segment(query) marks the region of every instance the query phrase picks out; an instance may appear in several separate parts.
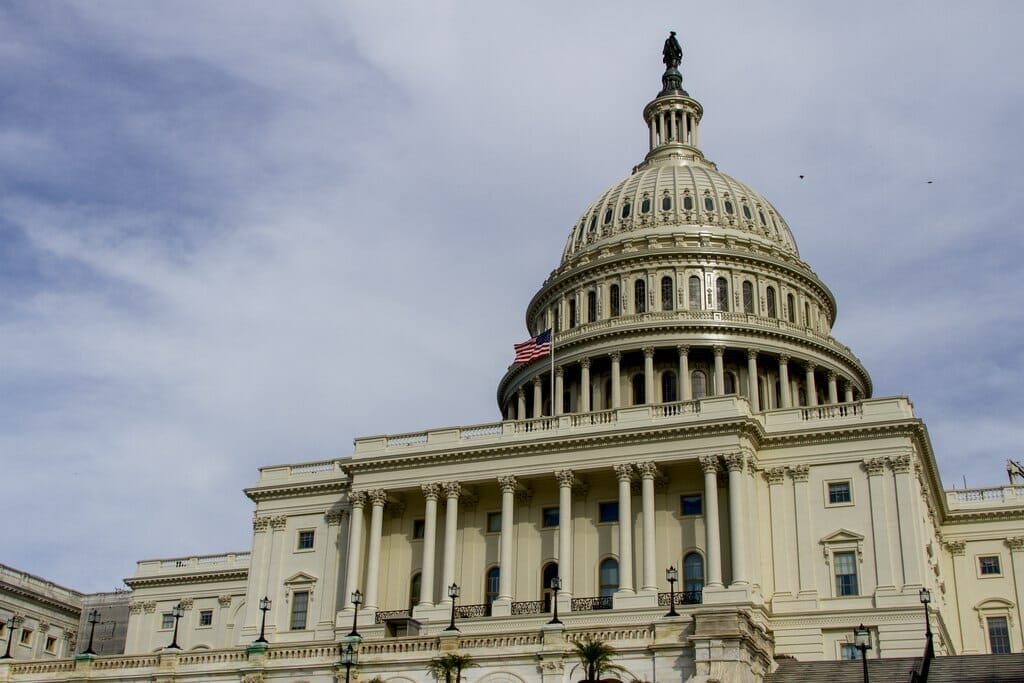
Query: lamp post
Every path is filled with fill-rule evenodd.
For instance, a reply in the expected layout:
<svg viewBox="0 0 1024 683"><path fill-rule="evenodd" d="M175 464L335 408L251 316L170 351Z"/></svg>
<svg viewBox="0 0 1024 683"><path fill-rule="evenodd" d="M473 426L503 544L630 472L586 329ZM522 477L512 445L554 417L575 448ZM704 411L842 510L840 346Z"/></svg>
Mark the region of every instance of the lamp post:
<svg viewBox="0 0 1024 683"><path fill-rule="evenodd" d="M558 604L557 599L558 593L561 587L561 582L560 578L556 576L551 579L550 586L553 592L552 604L553 606L553 618L547 623L553 625L562 623L558 618Z"/></svg>
<svg viewBox="0 0 1024 683"><path fill-rule="evenodd" d="M266 616L272 605L272 601L266 596L259 601L259 608L262 613L261 620L261 627L259 637L253 642L260 643L266 643L268 642L265 637L265 632Z"/></svg>
<svg viewBox="0 0 1024 683"><path fill-rule="evenodd" d="M353 626L351 632L347 635L350 637L361 637L357 630L357 622L359 607L362 602L362 593L358 589L351 594L351 601L354 606Z"/></svg>
<svg viewBox="0 0 1024 683"><path fill-rule="evenodd" d="M100 621L98 610L94 609L89 612L87 620L90 625L90 634L87 648L82 654L96 655L93 649L93 638L96 624Z"/></svg>
<svg viewBox="0 0 1024 683"><path fill-rule="evenodd" d="M180 602L172 608L171 614L175 621L173 635L171 644L169 645L169 649L181 649L177 642L178 628L180 618L182 618L184 611Z"/></svg>
<svg viewBox="0 0 1024 683"><path fill-rule="evenodd" d="M854 630L854 644L861 654L863 669L863 679L864 683L869 683L868 672L868 667L866 651L872 649L870 631L862 624Z"/></svg>
<svg viewBox="0 0 1024 683"><path fill-rule="evenodd" d="M7 633L8 637L5 654L0 659L11 659L11 645L13 640L14 630L17 623L17 618L13 615L6 621L7 629Z"/></svg>
<svg viewBox="0 0 1024 683"><path fill-rule="evenodd" d="M446 630L451 631L460 631L455 625L456 603L460 593L460 588L454 581L448 588L448 595L452 600L451 618L449 626Z"/></svg>
<svg viewBox="0 0 1024 683"><path fill-rule="evenodd" d="M670 586L670 608L668 612L665 616L679 616L675 608L674 591L674 585L678 580L678 571L674 566L670 566L666 571L666 579Z"/></svg>
<svg viewBox="0 0 1024 683"><path fill-rule="evenodd" d="M930 592L927 588L922 588L919 593L919 598L924 607L926 627L926 637L929 643L932 641L933 635L930 628L929 609L929 605L931 597Z"/></svg>
<svg viewBox="0 0 1024 683"><path fill-rule="evenodd" d="M341 662L345 667L346 671L346 675L345 679L346 683L350 683L350 672L352 667L356 665L357 661L357 653L353 648L351 642L342 650L341 657Z"/></svg>

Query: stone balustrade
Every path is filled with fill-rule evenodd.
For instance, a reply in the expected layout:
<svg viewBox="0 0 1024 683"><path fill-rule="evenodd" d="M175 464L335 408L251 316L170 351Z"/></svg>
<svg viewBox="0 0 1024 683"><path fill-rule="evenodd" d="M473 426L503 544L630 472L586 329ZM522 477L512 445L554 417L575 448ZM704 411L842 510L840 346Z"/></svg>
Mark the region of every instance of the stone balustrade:
<svg viewBox="0 0 1024 683"><path fill-rule="evenodd" d="M148 560L138 562L135 577L147 576L180 572L189 572L219 569L248 568L251 558L251 553L247 551L231 553Z"/></svg>
<svg viewBox="0 0 1024 683"><path fill-rule="evenodd" d="M972 510L980 508L994 508L1008 506L1019 506L1024 504L1024 486L1006 486L1004 487L995 487L949 490L945 492L946 496L947 507L952 511L957 510Z"/></svg>

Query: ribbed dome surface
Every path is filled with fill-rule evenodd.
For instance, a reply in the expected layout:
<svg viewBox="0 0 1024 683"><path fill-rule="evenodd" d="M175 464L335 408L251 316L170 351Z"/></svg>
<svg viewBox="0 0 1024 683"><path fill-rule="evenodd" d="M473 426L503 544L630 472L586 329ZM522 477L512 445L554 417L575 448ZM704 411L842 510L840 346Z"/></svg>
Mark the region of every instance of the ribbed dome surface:
<svg viewBox="0 0 1024 683"><path fill-rule="evenodd" d="M661 232L692 234L709 233L745 239L756 239L795 257L799 257L796 243L786 222L765 198L745 184L717 170L714 164L705 160L678 156L651 160L642 164L628 177L610 188L588 207L573 229L563 254L563 264L584 253L623 239Z"/></svg>

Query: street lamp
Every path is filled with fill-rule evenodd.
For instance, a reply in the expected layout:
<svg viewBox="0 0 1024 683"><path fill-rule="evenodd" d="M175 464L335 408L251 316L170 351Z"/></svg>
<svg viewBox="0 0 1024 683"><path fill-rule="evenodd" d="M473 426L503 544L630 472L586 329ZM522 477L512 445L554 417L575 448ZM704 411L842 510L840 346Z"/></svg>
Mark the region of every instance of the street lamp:
<svg viewBox="0 0 1024 683"><path fill-rule="evenodd" d="M558 604L557 600L558 592L562 586L560 578L556 576L551 579L549 585L553 592L553 597L552 601L553 609L553 617L547 624L559 624L563 623L558 618Z"/></svg>
<svg viewBox="0 0 1024 683"><path fill-rule="evenodd" d="M259 608L262 613L261 620L261 627L259 637L253 642L260 643L266 643L268 642L265 637L265 628L267 612L271 609L272 603L268 596L266 596L259 601Z"/></svg>
<svg viewBox="0 0 1024 683"><path fill-rule="evenodd" d="M460 631L455 625L456 603L460 593L460 588L454 581L448 588L448 595L452 600L451 618L449 626L446 630L451 631Z"/></svg>
<svg viewBox="0 0 1024 683"><path fill-rule="evenodd" d="M357 622L359 606L361 605L363 596L361 592L358 589L351 594L351 601L354 606L353 626L351 632L347 635L350 637L361 637L357 630Z"/></svg>
<svg viewBox="0 0 1024 683"><path fill-rule="evenodd" d="M184 611L180 602L172 608L171 614L175 621L172 642L169 646L169 649L181 649L177 642L178 628L180 618L182 618Z"/></svg>
<svg viewBox="0 0 1024 683"><path fill-rule="evenodd" d="M350 669L357 664L357 654L350 642L343 651L342 649L341 658L341 663L345 666L346 672L346 677L345 679L346 683L350 683Z"/></svg>
<svg viewBox="0 0 1024 683"><path fill-rule="evenodd" d="M95 655L96 654L93 649L93 639L95 627L100 620L98 611L94 609L89 612L87 620L90 625L90 635L87 649L83 651L83 654Z"/></svg>
<svg viewBox="0 0 1024 683"><path fill-rule="evenodd" d="M670 566L666 571L666 579L670 585L670 609L665 616L679 616L675 608L674 589L674 585L678 580L678 571L674 566Z"/></svg>
<svg viewBox="0 0 1024 683"><path fill-rule="evenodd" d="M870 631L862 623L858 628L854 629L854 646L860 651L863 667L863 679L864 683L869 683L866 651L872 649Z"/></svg>
<svg viewBox="0 0 1024 683"><path fill-rule="evenodd" d="M926 588L922 588L919 592L919 598L924 607L926 626L926 636L929 642L932 640L932 632L930 628L929 609L928 607L931 599L930 591Z"/></svg>
<svg viewBox="0 0 1024 683"><path fill-rule="evenodd" d="M11 646L14 635L14 629L17 623L16 617L13 614L6 623L7 627L7 633L8 637L5 654L0 659L11 659Z"/></svg>

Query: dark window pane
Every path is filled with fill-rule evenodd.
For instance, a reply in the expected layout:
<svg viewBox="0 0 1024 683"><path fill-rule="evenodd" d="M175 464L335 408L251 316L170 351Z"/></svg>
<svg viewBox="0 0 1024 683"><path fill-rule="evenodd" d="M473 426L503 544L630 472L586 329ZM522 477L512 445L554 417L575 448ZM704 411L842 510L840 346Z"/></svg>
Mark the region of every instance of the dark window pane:
<svg viewBox="0 0 1024 683"><path fill-rule="evenodd" d="M684 210L692 210L693 204L692 197L686 194L683 199L683 206Z"/></svg>
<svg viewBox="0 0 1024 683"><path fill-rule="evenodd" d="M662 278L661 283L661 300L662 310L673 310L674 291L672 277L667 276Z"/></svg>
<svg viewBox="0 0 1024 683"><path fill-rule="evenodd" d="M424 538L425 530L425 519L414 519L413 522L413 539L420 539Z"/></svg>
<svg viewBox="0 0 1024 683"><path fill-rule="evenodd" d="M830 504L847 503L852 501L849 482L828 483L829 499Z"/></svg>
<svg viewBox="0 0 1024 683"><path fill-rule="evenodd" d="M702 494L685 494L681 496L681 511L683 515L699 515L703 514L702 498Z"/></svg>
<svg viewBox="0 0 1024 683"><path fill-rule="evenodd" d="M599 522L604 523L617 522L619 518L619 505L617 501L607 502L599 503Z"/></svg>
<svg viewBox="0 0 1024 683"><path fill-rule="evenodd" d="M502 519L502 512L489 512L487 516L487 532L496 533L501 531Z"/></svg>
<svg viewBox="0 0 1024 683"><path fill-rule="evenodd" d="M662 209L666 211L671 210L672 206L672 202L671 197L666 195L662 200Z"/></svg>
<svg viewBox="0 0 1024 683"><path fill-rule="evenodd" d="M706 211L714 211L714 201L712 197L706 196L704 199L704 207Z"/></svg>
<svg viewBox="0 0 1024 683"><path fill-rule="evenodd" d="M292 594L292 604L290 626L290 630L302 630L306 628L308 605L309 595L308 591L298 591Z"/></svg>
<svg viewBox="0 0 1024 683"><path fill-rule="evenodd" d="M559 527L559 507L550 507L542 509L542 526L546 528Z"/></svg>
<svg viewBox="0 0 1024 683"><path fill-rule="evenodd" d="M609 295L610 313L611 317L619 316L621 312L621 298L619 285L614 284L609 287Z"/></svg>

